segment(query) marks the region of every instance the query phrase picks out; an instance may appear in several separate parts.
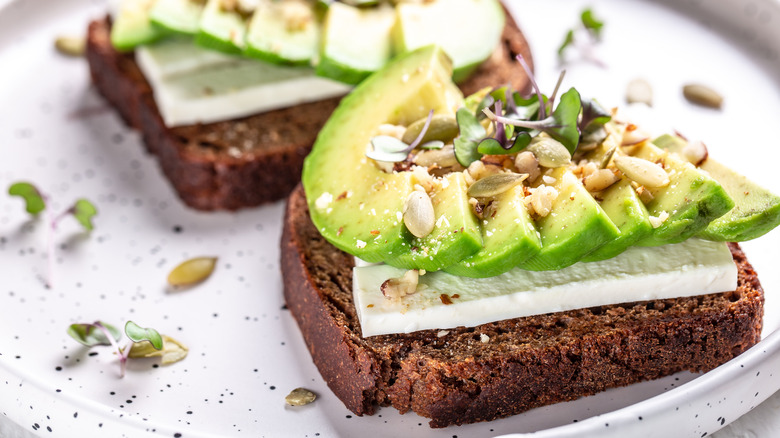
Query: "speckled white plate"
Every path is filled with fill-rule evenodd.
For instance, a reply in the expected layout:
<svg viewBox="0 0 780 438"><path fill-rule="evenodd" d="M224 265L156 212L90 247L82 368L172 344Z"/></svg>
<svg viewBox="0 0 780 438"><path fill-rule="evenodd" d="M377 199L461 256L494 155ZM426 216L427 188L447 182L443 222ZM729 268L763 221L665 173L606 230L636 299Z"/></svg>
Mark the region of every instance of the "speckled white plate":
<svg viewBox="0 0 780 438"><path fill-rule="evenodd" d="M421 437L484 436L540 431L539 436L606 435L702 436L739 417L779 388L780 352L780 308L779 231L743 245L767 291L764 341L743 356L706 375L681 374L483 424L431 431L423 418L383 408L373 417L354 418L328 390L310 359L292 317L283 306L278 262L281 204L235 213L203 214L184 208L161 176L154 159L144 153L138 136L126 128L91 88L85 62L60 56L51 48L55 35L84 33L87 21L105 13L103 0L0 0L0 188L18 180L31 180L52 196L54 211L63 209L80 196L93 200L100 210L94 233L85 236L71 220L64 221L55 236L56 258L53 288L46 290L45 221L29 219L18 200L0 196L0 437L52 436L61 437L235 437L396 436ZM671 2L672 7L647 1L587 1L606 21L604 41L596 50L610 68L571 62L565 86L576 85L584 96L598 96L605 105L620 104L626 82L637 75L649 78L655 90L656 108L691 138L704 138L715 156L778 192L777 116L780 112L779 7L774 1ZM128 318L179 339L191 348L184 362L162 367L154 360L131 361L126 377L119 379L117 359L106 346L87 351L64 334L68 324L99 319L121 326ZM532 42L542 88L551 89L557 76L555 50L567 28L575 23L584 1L513 0L511 6ZM178 292L166 291L165 276L176 263L196 255L220 256L215 276L196 288ZM680 95L681 84L690 81L706 82L726 95L725 108L719 112L689 106ZM301 408L287 408L282 400L290 390L303 385L321 395L317 402Z"/></svg>

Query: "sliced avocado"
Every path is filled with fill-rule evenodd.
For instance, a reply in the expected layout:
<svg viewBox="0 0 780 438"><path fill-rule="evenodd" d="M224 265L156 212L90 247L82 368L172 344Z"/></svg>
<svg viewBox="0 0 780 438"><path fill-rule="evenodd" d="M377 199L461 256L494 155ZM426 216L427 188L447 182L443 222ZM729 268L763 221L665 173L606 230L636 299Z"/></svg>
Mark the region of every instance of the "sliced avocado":
<svg viewBox="0 0 780 438"><path fill-rule="evenodd" d="M705 229L710 222L723 215L734 207L734 203L725 190L716 180L675 154L671 154L647 142L637 146L638 150L633 156L655 162L662 163L671 181L666 186L658 188L647 188L653 198L646 206L649 213L657 219L669 215L647 238L640 240L637 244L643 246L653 246L684 241Z"/></svg>
<svg viewBox="0 0 780 438"><path fill-rule="evenodd" d="M407 238L407 249L399 257L385 261L388 265L409 269L424 269L428 271L436 271L459 261L479 251L482 247L482 239L479 225L468 201L467 188L464 175L460 172L455 172L445 176L440 190L431 193L431 199L433 204L436 221L433 231L423 238L414 238L410 232Z"/></svg>
<svg viewBox="0 0 780 438"><path fill-rule="evenodd" d="M301 1L286 1L280 2L265 0L260 2L250 22L246 38L247 46L245 54L268 62L280 64L309 65L313 57L317 54L321 28L315 10L315 4Z"/></svg>
<svg viewBox="0 0 780 438"><path fill-rule="evenodd" d="M320 132L312 151L305 160L302 179L310 209L311 218L322 235L335 246L369 262L378 262L400 255L403 250L408 250L409 234L405 227L402 214L405 201L413 189L411 172L384 173L365 155L367 146L375 135L377 127L384 123L407 125L425 116L433 109L436 114L453 114L463 101L463 95L451 81L452 63L441 48L430 46L398 57L382 70L364 81L343 100Z"/></svg>
<svg viewBox="0 0 780 438"><path fill-rule="evenodd" d="M700 233L698 237L718 241L746 241L762 236L780 224L780 197L774 194L724 165L708 157L699 167L720 183L735 203L734 208L724 215L714 220ZM678 154L688 143L679 137L670 135L664 135L652 141L659 147Z"/></svg>
<svg viewBox="0 0 780 438"><path fill-rule="evenodd" d="M553 201L552 210L548 215L536 221L536 227L540 234L542 246L540 253L518 266L523 269L537 271L546 270L558 270L577 262L590 253L607 243L619 237L620 231L573 174L565 168L557 168L550 174L557 181L552 185L558 192L558 197Z"/></svg>
<svg viewBox="0 0 780 438"><path fill-rule="evenodd" d="M200 19L204 6L202 2L191 0L157 0L150 12L150 19L153 24L169 31L169 32L187 35L195 35L198 31Z"/></svg>
<svg viewBox="0 0 780 438"><path fill-rule="evenodd" d="M480 278L496 276L508 271L540 252L541 246L540 239L533 222L523 202L524 194L522 185L518 185L513 188L501 194L486 208L482 226L482 232L483 248L472 256L444 269L448 273L465 277Z"/></svg>
<svg viewBox="0 0 780 438"><path fill-rule="evenodd" d="M123 0L120 6L119 11L113 22L110 36L112 45L119 51L128 51L132 50L137 46L154 42L165 36L167 32L154 26L150 21L149 14L156 0Z"/></svg>
<svg viewBox="0 0 780 438"><path fill-rule="evenodd" d="M441 45L453 61L454 69L453 79L457 82L465 80L480 64L491 56L499 44L506 20L503 8L497 0L442 0L430 2L401 2L396 7L397 20L392 34L396 52L401 53L431 44Z"/></svg>
<svg viewBox="0 0 780 438"><path fill-rule="evenodd" d="M231 54L240 54L244 51L246 30L247 26L246 19L238 12L224 10L222 6L222 0L208 0L204 8L199 24L199 28L195 40L197 44L207 48Z"/></svg>
<svg viewBox="0 0 780 438"><path fill-rule="evenodd" d="M387 5L371 8L359 8L339 2L335 2L330 5L324 21L319 62L316 67L316 74L349 84L357 84L373 72L383 67L392 56L391 30L395 21L394 9Z"/></svg>

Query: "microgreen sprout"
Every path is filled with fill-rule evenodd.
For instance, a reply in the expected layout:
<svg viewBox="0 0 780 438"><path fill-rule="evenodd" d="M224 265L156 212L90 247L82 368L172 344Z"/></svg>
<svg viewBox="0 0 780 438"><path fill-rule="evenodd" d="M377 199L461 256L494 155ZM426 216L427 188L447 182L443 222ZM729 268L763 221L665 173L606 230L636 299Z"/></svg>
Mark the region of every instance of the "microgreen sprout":
<svg viewBox="0 0 780 438"><path fill-rule="evenodd" d="M53 283L53 274L54 248L53 237L58 225L62 219L68 216L73 216L76 221L87 231L91 231L95 228L91 220L97 213L97 209L89 200L81 198L77 200L74 204L59 214L55 216L49 210L48 215L49 228L47 235L47 245L48 275L46 281L46 286L51 287ZM26 182L18 182L11 185L8 190L9 195L21 197L25 203L25 208L27 212L34 216L46 210L49 198L33 184Z"/></svg>
<svg viewBox="0 0 780 438"><path fill-rule="evenodd" d="M129 321L125 324L124 331L130 342L124 347L118 346L122 335L118 329L112 325L101 321L96 321L93 323L81 323L71 324L67 330L67 334L83 345L90 348L101 345L110 346L115 349L118 355L120 363L120 378L125 376L126 363L133 345L140 343L149 343L154 350L161 351L164 347L163 337L154 329L141 327L132 321Z"/></svg>
<svg viewBox="0 0 780 438"><path fill-rule="evenodd" d="M535 91L537 98L539 102L544 102L543 96L531 70L529 66L522 55L519 54L515 57L522 67L530 81ZM546 118L546 110L545 105L540 105L538 111L538 119L541 120Z"/></svg>
<svg viewBox="0 0 780 438"><path fill-rule="evenodd" d="M366 153L366 156L376 161L391 162L397 162L404 161L407 157L409 153L419 145L427 132L434 114L434 110L430 110L425 123L421 131L411 144L408 145L401 140L391 136L381 135L372 138L371 143L373 147L372 151Z"/></svg>
<svg viewBox="0 0 780 438"><path fill-rule="evenodd" d="M557 53L560 62L564 62L566 50L570 47L578 48L584 60L592 62L602 67L606 67L604 63L593 54L593 47L595 43L601 40L602 32L604 26L604 22L595 17L591 9L584 9L580 16L580 22L577 27L567 31L563 41L559 47Z"/></svg>

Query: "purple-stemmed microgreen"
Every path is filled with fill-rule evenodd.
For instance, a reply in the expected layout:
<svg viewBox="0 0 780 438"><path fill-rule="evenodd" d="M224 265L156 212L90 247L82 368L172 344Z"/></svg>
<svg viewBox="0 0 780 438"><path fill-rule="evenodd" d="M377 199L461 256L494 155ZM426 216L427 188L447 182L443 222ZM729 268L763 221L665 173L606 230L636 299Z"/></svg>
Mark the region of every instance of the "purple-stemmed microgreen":
<svg viewBox="0 0 780 438"><path fill-rule="evenodd" d="M49 226L47 230L47 264L48 274L46 280L46 287L52 287L53 283L54 264L54 234L60 221L67 216L73 216L86 231L92 231L94 227L92 219L97 213L96 207L89 201L83 198L78 200L70 207L56 216L49 209L47 212ZM18 182L11 185L8 191L9 195L21 197L25 202L25 208L27 212L34 216L46 210L50 198L32 184L27 182Z"/></svg>
<svg viewBox="0 0 780 438"><path fill-rule="evenodd" d="M565 68L559 75L559 77L554 89L548 101L545 106L548 112L551 112L554 106L554 103L566 72Z"/></svg>
<svg viewBox="0 0 780 438"><path fill-rule="evenodd" d="M419 145L427 132L434 114L434 110L431 110L429 113L425 123L419 134L411 144L407 144L401 140L391 136L385 135L380 135L372 138L371 143L374 149L366 153L366 156L376 161L389 162L398 162L403 161L407 158L409 153Z"/></svg>
<svg viewBox="0 0 780 438"><path fill-rule="evenodd" d="M580 22L578 27L568 30L563 41L558 49L558 57L560 62L563 63L565 59L565 53L569 47L575 47L580 50L583 59L605 68L607 66L593 54L593 47L595 43L601 40L601 34L604 24L604 22L596 18L591 9L585 9L580 16Z"/></svg>
<svg viewBox="0 0 780 438"><path fill-rule="evenodd" d="M125 326L125 333L129 340L129 342L124 348L119 345L121 334L118 329L111 325L100 321L96 321L93 323L81 323L71 324L67 330L67 334L83 345L90 348L101 345L110 346L115 349L120 361L120 377L124 377L125 373L127 360L132 346L136 343L143 343L148 342L156 350L163 350L163 341L161 335L155 330L151 328L144 328L139 326L132 321L128 321Z"/></svg>
<svg viewBox="0 0 780 438"><path fill-rule="evenodd" d="M537 98L540 103L544 101L543 95L535 79L532 71L522 55L518 54L516 57L516 59L520 64L525 72L533 87L535 91ZM545 105L540 105L538 111L538 119L541 120L546 118L546 112Z"/></svg>
<svg viewBox="0 0 780 438"><path fill-rule="evenodd" d="M593 99L582 100L582 114L578 125L581 132L591 129L594 126L602 126L611 120L611 114Z"/></svg>

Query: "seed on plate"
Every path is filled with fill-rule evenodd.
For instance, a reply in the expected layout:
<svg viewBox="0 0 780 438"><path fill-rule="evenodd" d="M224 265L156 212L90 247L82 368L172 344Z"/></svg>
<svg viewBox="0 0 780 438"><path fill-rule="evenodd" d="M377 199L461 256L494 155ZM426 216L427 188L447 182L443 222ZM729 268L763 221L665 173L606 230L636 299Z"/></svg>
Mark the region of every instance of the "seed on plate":
<svg viewBox="0 0 780 438"><path fill-rule="evenodd" d="M670 181L668 176L664 169L655 163L639 158L627 156L619 156L614 158L615 165L626 177L640 185L653 188L662 187L668 185Z"/></svg>
<svg viewBox="0 0 780 438"><path fill-rule="evenodd" d="M452 167L458 164L454 151L454 147L450 144L439 149L434 149L424 150L415 155L412 161L419 166L429 167L432 166L438 166L442 168Z"/></svg>
<svg viewBox="0 0 780 438"><path fill-rule="evenodd" d="M403 221L409 231L418 238L422 238L431 233L435 225L435 215L431 199L424 191L414 190L408 197L405 203L403 214Z"/></svg>
<svg viewBox="0 0 780 438"><path fill-rule="evenodd" d="M207 279L213 272L216 266L217 257L197 257L183 262L174 268L168 275L168 283L173 286L185 286L197 284Z"/></svg>
<svg viewBox="0 0 780 438"><path fill-rule="evenodd" d="M557 141L549 137L536 136L527 149L533 153L540 165L549 168L555 168L564 166L570 163L571 159L571 155L564 145Z"/></svg>
<svg viewBox="0 0 780 438"><path fill-rule="evenodd" d="M438 140L448 142L455 138L459 134L459 129L455 117L448 115L434 115L427 130L422 139L422 143L434 140ZM426 117L416 121L408 126L402 138L405 143L410 144L418 137L427 120L427 115Z"/></svg>
<svg viewBox="0 0 780 438"><path fill-rule="evenodd" d="M128 357L133 358L141 358L162 357L161 364L166 365L177 362L185 358L188 353L188 348L176 340L166 335L162 335L163 347L161 350L156 350L150 342L136 342L131 345Z"/></svg>
<svg viewBox="0 0 780 438"><path fill-rule="evenodd" d="M644 103L652 107L652 102L653 94L651 85L645 80L641 78L636 78L629 82L626 89L626 101L629 103Z"/></svg>
<svg viewBox="0 0 780 438"><path fill-rule="evenodd" d="M468 188L467 195L471 197L480 198L496 196L507 191L527 178L529 174L503 173L493 174L477 181Z"/></svg>
<svg viewBox="0 0 780 438"><path fill-rule="evenodd" d="M316 400L316 394L308 389L302 388L299 387L293 390L285 397L285 401L288 405L293 406L301 406L309 404Z"/></svg>
<svg viewBox="0 0 780 438"><path fill-rule="evenodd" d="M723 101L723 97L713 89L707 86L699 84L688 84L683 87L683 96L690 102L699 105L711 108L720 109Z"/></svg>
<svg viewBox="0 0 780 438"><path fill-rule="evenodd" d="M55 39L55 47L61 54L74 57L78 57L83 55L85 51L86 41L84 37L60 36Z"/></svg>

